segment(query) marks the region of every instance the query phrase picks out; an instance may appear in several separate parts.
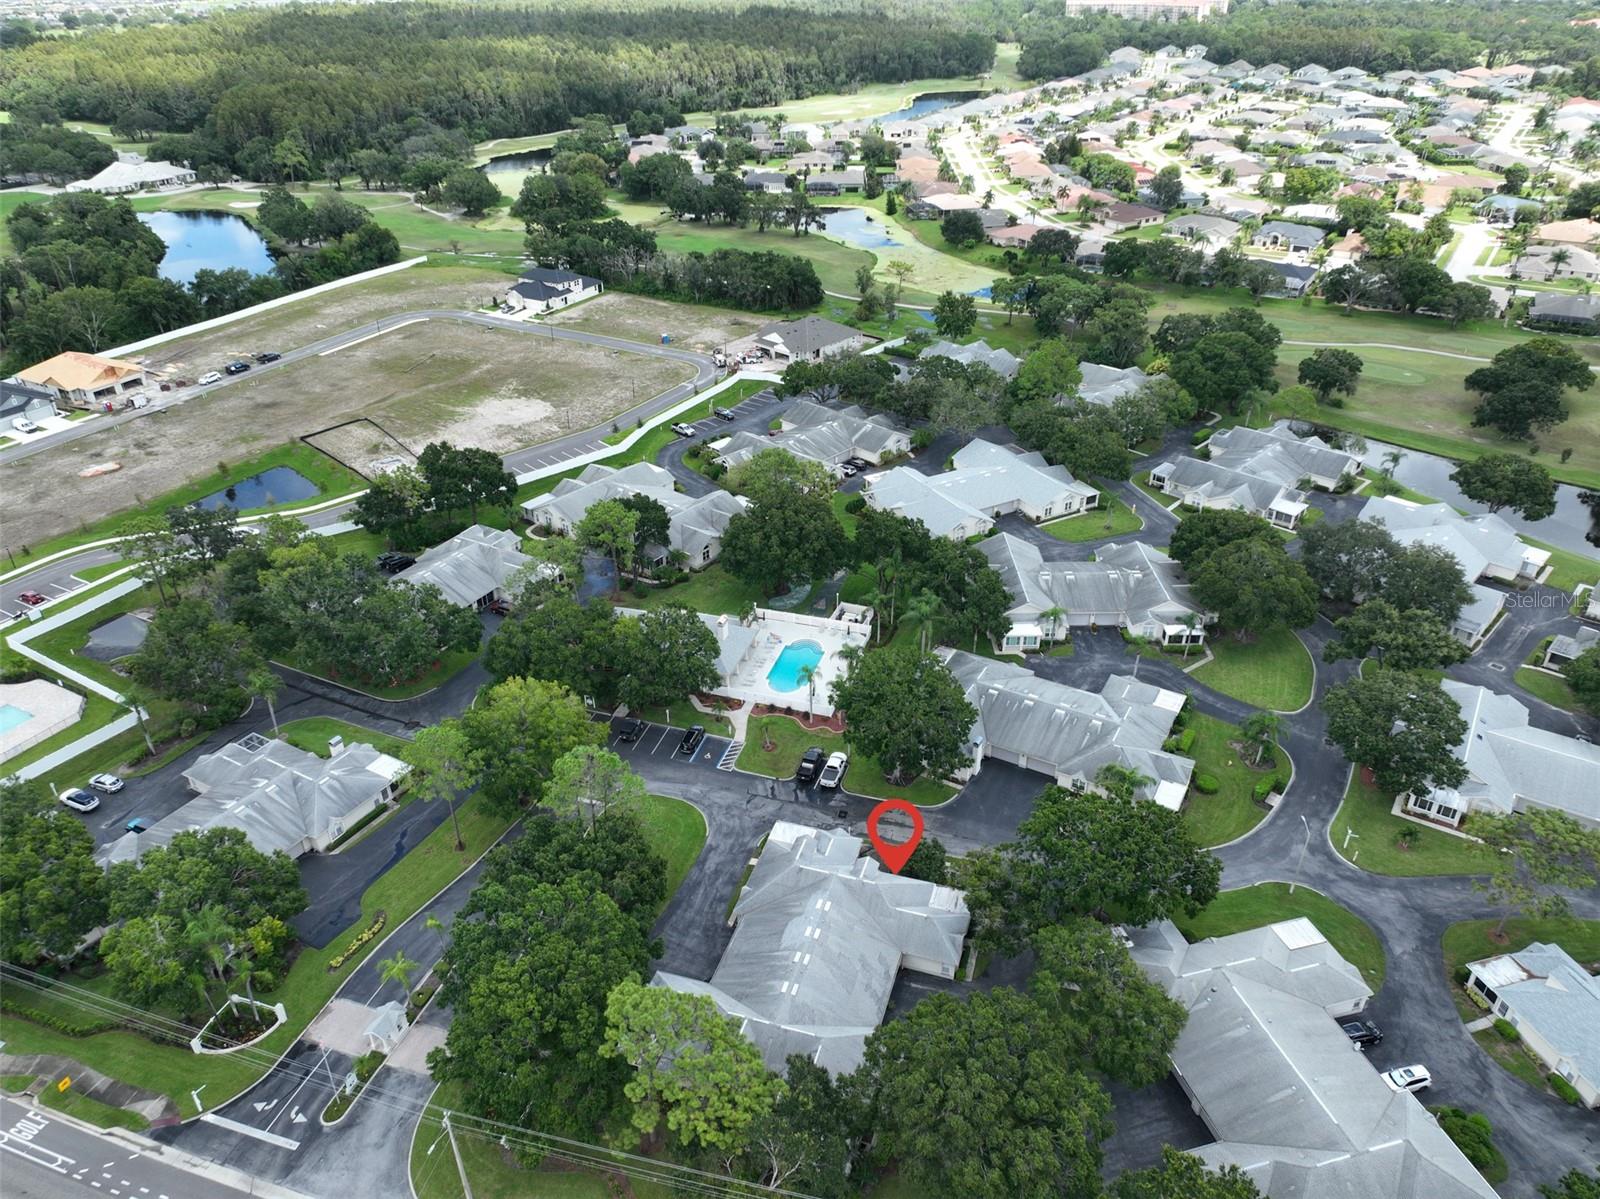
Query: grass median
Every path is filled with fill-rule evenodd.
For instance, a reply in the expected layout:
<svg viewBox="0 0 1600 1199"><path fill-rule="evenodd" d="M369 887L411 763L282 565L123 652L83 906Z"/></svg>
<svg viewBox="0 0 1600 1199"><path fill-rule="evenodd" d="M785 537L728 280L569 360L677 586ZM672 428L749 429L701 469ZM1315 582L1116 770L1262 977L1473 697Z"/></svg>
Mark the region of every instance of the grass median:
<svg viewBox="0 0 1600 1199"><path fill-rule="evenodd" d="M851 750L846 736L826 730L806 730L795 720L784 715L752 716L749 722L746 743L736 764L740 769L777 778L792 778L806 749L812 745L821 748L825 755L841 750L850 752L850 762L844 784L847 790L863 795L878 798L899 797L919 805L940 803L954 795L956 789L940 781L922 777L902 786L891 783L874 759ZM774 747L770 752L762 746L769 737Z"/></svg>
<svg viewBox="0 0 1600 1199"><path fill-rule="evenodd" d="M1353 774L1344 799L1329 830L1332 842L1341 855L1361 868L1379 874L1406 877L1489 873L1494 857L1481 843L1399 817L1392 813L1393 797L1363 779L1359 770Z"/></svg>
<svg viewBox="0 0 1600 1199"><path fill-rule="evenodd" d="M1240 642L1229 633L1219 633L1208 641L1213 660L1191 672L1196 681L1259 708L1288 712L1302 708L1311 698L1314 679L1314 666L1309 652L1292 631L1286 628L1274 628L1258 634L1250 641Z"/></svg>

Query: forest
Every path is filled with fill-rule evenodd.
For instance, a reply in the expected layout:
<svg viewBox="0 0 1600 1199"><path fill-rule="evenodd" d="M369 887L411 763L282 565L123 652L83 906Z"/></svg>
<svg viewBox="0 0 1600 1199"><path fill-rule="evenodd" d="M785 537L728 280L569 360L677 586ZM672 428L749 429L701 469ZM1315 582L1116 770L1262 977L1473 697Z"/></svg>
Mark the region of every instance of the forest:
<svg viewBox="0 0 1600 1199"><path fill-rule="evenodd" d="M1516 62L1575 66L1600 53L1600 28L1568 25L1574 17L1591 15L1592 9L1573 3L1530 4L1480 0L1448 4L1421 3L1416 0L1378 0L1361 4L1317 2L1270 4L1248 1L1234 4L1227 15L1202 24L1138 22L1107 18L1031 20L1022 24L1023 51L1017 69L1027 79L1049 79L1079 72L1086 57L1094 65L1104 53L1127 43L1150 51L1166 44L1205 44L1209 60L1223 64L1242 58L1259 66L1274 62L1295 68L1314 61L1330 69L1352 66L1371 71L1452 69Z"/></svg>
<svg viewBox="0 0 1600 1199"><path fill-rule="evenodd" d="M627 10L622 8L402 3L353 7L326 5L220 12L206 20L41 39L0 55L0 105L35 121L71 118L111 123L133 108L150 113L156 132L201 133L240 171L289 138L310 169L363 149L388 149L402 126L417 120L479 140L561 130L583 114L600 113L620 121L636 110L684 112L769 105L820 92L849 91L864 83L974 74L992 66L995 41L986 34L873 11L826 13L782 7Z"/></svg>

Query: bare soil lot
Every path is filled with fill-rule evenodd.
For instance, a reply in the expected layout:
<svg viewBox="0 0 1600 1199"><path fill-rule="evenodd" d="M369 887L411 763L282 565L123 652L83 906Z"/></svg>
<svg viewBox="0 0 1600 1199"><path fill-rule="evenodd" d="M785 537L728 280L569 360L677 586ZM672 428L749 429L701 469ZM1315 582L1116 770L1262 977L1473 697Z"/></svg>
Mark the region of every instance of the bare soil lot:
<svg viewBox="0 0 1600 1199"><path fill-rule="evenodd" d="M487 306L515 281L499 271L470 268L421 266L339 289L212 330L159 345L135 357L164 378L175 376L191 378L241 357L267 350L285 351L394 313L425 309L471 310Z"/></svg>
<svg viewBox="0 0 1600 1199"><path fill-rule="evenodd" d="M544 319L551 324L638 341L659 344L663 335L670 336L673 344L696 350L707 351L753 333L775 319L722 308L670 302L615 292L610 292L573 308L552 314Z"/></svg>
<svg viewBox="0 0 1600 1199"><path fill-rule="evenodd" d="M237 463L341 421L369 418L415 451L439 439L506 452L607 423L617 414L692 375L686 364L519 333L442 320L405 325L333 353L256 375L179 406L149 415L0 468L0 487L8 497L7 538L17 544L33 544L148 500L218 469L219 462ZM360 424L335 441L320 436L316 442L359 470L396 450L371 424ZM119 462L122 469L94 478L78 478L80 469L104 462ZM338 329L332 325L320 334L298 330L277 344L288 347ZM395 312L428 304L412 292L399 297Z"/></svg>

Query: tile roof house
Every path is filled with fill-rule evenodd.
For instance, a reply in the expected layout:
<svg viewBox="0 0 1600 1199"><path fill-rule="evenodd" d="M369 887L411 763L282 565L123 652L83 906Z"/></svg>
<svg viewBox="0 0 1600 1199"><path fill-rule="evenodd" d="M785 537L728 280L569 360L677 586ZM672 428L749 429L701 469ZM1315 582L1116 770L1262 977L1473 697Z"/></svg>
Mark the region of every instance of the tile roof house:
<svg viewBox="0 0 1600 1199"><path fill-rule="evenodd" d="M603 283L598 279L564 270L532 266L522 271L518 282L509 291L506 298L507 307L523 312L541 313L564 307L599 294L603 291Z"/></svg>
<svg viewBox="0 0 1600 1199"><path fill-rule="evenodd" d="M1491 513L1465 517L1445 503L1419 504L1395 497L1376 497L1367 501L1359 515L1361 519L1381 521L1401 544L1423 543L1441 546L1455 555L1469 581L1483 577L1507 581L1537 579L1549 562L1550 552L1525 544L1502 518Z"/></svg>
<svg viewBox="0 0 1600 1199"><path fill-rule="evenodd" d="M1169 921L1130 931L1133 958L1189 1012L1171 1055L1174 1076L1217 1141L1190 1151L1212 1169L1235 1165L1270 1199L1494 1199L1495 1193L1412 1093L1390 1091L1367 1056L1355 1050L1334 1018L1362 1011L1371 992L1358 973L1305 917L1190 945Z"/></svg>
<svg viewBox="0 0 1600 1199"><path fill-rule="evenodd" d="M281 849L291 857L325 849L379 805L393 797L408 765L364 743L336 744L327 759L277 740L253 734L198 759L183 775L196 797L141 833L128 833L99 850L98 858L105 866L121 861L137 861L144 851L168 844L178 833L224 827L241 829L254 847L267 854Z"/></svg>
<svg viewBox="0 0 1600 1199"><path fill-rule="evenodd" d="M1538 226L1533 239L1538 242L1585 246L1592 244L1600 237L1600 222L1586 218L1548 222Z"/></svg>
<svg viewBox="0 0 1600 1199"><path fill-rule="evenodd" d="M932 476L903 465L869 479L863 494L873 507L922 522L931 534L959 541L990 531L997 516L1015 512L1037 522L1078 514L1097 505L1098 490L1075 479L1065 467L1048 465L1038 452L1018 452L978 438L952 455L953 469Z"/></svg>
<svg viewBox="0 0 1600 1199"><path fill-rule="evenodd" d="M78 351L67 351L17 372L16 376L21 382L35 385L53 393L61 400L80 408L91 408L114 396L143 388L146 382L145 369L136 362L102 357Z"/></svg>
<svg viewBox="0 0 1600 1199"><path fill-rule="evenodd" d="M1468 987L1482 995L1496 1016L1509 1020L1519 1031L1522 1041L1548 1068L1572 1084L1588 1108L1600 1107L1600 981L1557 944L1534 942L1520 951L1468 963Z"/></svg>
<svg viewBox="0 0 1600 1199"><path fill-rule="evenodd" d="M1167 235L1210 248L1218 248L1232 244L1242 227L1239 223L1217 216L1187 215L1173 219L1166 224L1165 231Z"/></svg>
<svg viewBox="0 0 1600 1199"><path fill-rule="evenodd" d="M1600 279L1600 256L1582 247L1532 246L1514 263L1517 277L1541 281L1557 278L1572 278L1592 281ZM1554 259L1554 255L1562 255L1559 260Z"/></svg>
<svg viewBox="0 0 1600 1199"><path fill-rule="evenodd" d="M775 823L734 907L732 937L709 981L658 971L652 984L711 998L719 1010L741 1022L741 1031L760 1051L769 1068L781 1072L789 1055L800 1053L837 1076L854 1071L862 1062L865 1040L882 1021L895 980L902 968L950 980L959 968L970 918L962 891L889 873L874 858L862 856L862 839L839 829L828 832L780 820Z"/></svg>
<svg viewBox="0 0 1600 1199"><path fill-rule="evenodd" d="M644 496L656 500L667 512L669 524L668 546L644 546L645 556L656 565L665 564L673 550L683 554L693 569L715 560L720 554L722 536L730 520L748 506L744 498L719 489L697 498L676 491L671 473L653 463L641 462L618 468L596 463L587 466L578 477L561 480L550 493L526 501L521 508L529 523L568 535L592 505L602 500Z"/></svg>
<svg viewBox="0 0 1600 1199"><path fill-rule="evenodd" d="M972 762L970 774L978 773L985 758L991 757L1050 776L1058 784L1079 792L1093 787L1096 775L1106 764L1127 767L1154 781L1140 790L1141 797L1178 811L1188 790L1195 763L1162 749L1186 697L1127 676L1108 677L1098 694L1036 676L1024 666L940 646L937 652L980 714L969 733L966 750Z"/></svg>
<svg viewBox="0 0 1600 1199"><path fill-rule="evenodd" d="M719 461L731 468L766 449L781 448L797 456L834 466L856 457L875 464L910 452L910 434L882 414L869 415L855 405L834 409L806 399L794 403L782 417L782 427L776 435L765 436L749 431L736 432L717 447Z"/></svg>
<svg viewBox="0 0 1600 1199"><path fill-rule="evenodd" d="M764 351L777 362L814 361L864 347L871 339L857 330L820 316L811 315L796 320L774 322L764 326L757 333L754 344L757 349Z"/></svg>
<svg viewBox="0 0 1600 1199"><path fill-rule="evenodd" d="M1260 247L1304 251L1315 249L1327 235L1327 229L1281 221L1267 221L1252 235L1251 244Z"/></svg>
<svg viewBox="0 0 1600 1199"><path fill-rule="evenodd" d="M446 541L423 552L414 564L394 576L393 581L419 585L430 584L437 587L450 602L462 607L483 608L495 600L508 598L505 591L508 581L535 560L521 551L521 536L514 531L494 529L483 525L473 525Z"/></svg>
<svg viewBox="0 0 1600 1199"><path fill-rule="evenodd" d="M1157 224L1163 220L1165 215L1160 210L1133 203L1117 201L1105 206L1094 214L1094 218L1098 224L1107 229L1117 231Z"/></svg>
<svg viewBox="0 0 1600 1199"><path fill-rule="evenodd" d="M1457 827L1471 811L1502 815L1532 807L1558 810L1591 827L1600 826L1600 746L1530 726L1527 707L1513 697L1447 678L1440 684L1447 695L1458 703L1468 730L1453 754L1467 766L1468 776L1459 788L1436 788L1426 795L1406 795L1405 810Z"/></svg>
<svg viewBox="0 0 1600 1199"><path fill-rule="evenodd" d="M1021 365L1020 360L1003 348L992 348L983 339L962 346L945 340L940 340L924 348L918 355L919 360L937 357L952 359L963 364L981 363L1007 379L1014 377Z"/></svg>
<svg viewBox="0 0 1600 1199"><path fill-rule="evenodd" d="M1529 311L1529 318L1534 321L1589 330L1593 330L1600 321L1600 296L1586 295L1566 295L1555 292L1540 291L1535 293Z"/></svg>
<svg viewBox="0 0 1600 1199"><path fill-rule="evenodd" d="M1000 645L1006 652L1021 652L1061 638L1073 627L1118 627L1134 635L1167 645L1202 644L1210 617L1193 602L1181 568L1161 551L1140 541L1101 546L1094 561L1044 560L1038 545L1002 532L977 544L1014 599L1007 614L1013 624ZM1043 614L1058 609L1062 615L1052 618Z"/></svg>

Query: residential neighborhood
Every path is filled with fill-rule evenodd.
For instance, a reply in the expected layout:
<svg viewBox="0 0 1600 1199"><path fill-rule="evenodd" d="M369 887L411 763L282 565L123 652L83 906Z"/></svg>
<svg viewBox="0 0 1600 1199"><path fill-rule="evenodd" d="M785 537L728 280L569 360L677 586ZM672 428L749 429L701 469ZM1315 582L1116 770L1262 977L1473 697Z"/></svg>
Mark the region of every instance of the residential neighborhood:
<svg viewBox="0 0 1600 1199"><path fill-rule="evenodd" d="M1600 1185L1600 514L1600 22L1571 5L1069 0L1065 8L670 5L117 5L12 2L0 26L0 1044L0 1189L23 1196L793 1196L797 1199L1592 1199Z"/></svg>

